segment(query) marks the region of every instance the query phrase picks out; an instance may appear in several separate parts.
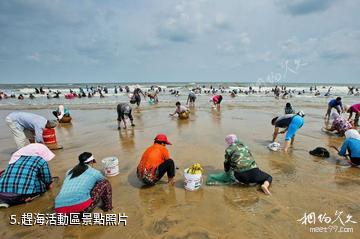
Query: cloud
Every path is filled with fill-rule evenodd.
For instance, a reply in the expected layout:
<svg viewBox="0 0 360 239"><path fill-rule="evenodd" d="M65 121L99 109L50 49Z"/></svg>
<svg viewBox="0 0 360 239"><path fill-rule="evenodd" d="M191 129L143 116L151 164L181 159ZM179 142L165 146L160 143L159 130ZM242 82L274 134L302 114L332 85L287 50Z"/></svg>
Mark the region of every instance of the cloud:
<svg viewBox="0 0 360 239"><path fill-rule="evenodd" d="M304 15L311 14L317 12L321 12L325 11L331 7L334 3L338 1L339 0L275 0L275 3L286 12L292 15Z"/></svg>
<svg viewBox="0 0 360 239"><path fill-rule="evenodd" d="M203 35L213 33L219 30L232 30L232 25L227 16L217 11L217 9L209 7L210 6L206 1L198 0L186 0L179 3L171 10L167 17L157 29L158 37L167 40L174 42L190 42Z"/></svg>
<svg viewBox="0 0 360 239"><path fill-rule="evenodd" d="M40 54L37 52L34 53L30 55L26 56L26 60L27 59L31 61L38 62L40 61Z"/></svg>
<svg viewBox="0 0 360 239"><path fill-rule="evenodd" d="M320 38L311 38L302 41L295 37L286 40L280 44L281 55L286 58L301 58L309 60L332 60L330 61L339 60L352 59L356 58L360 59L360 31L351 29L345 29L343 30L335 31L328 34Z"/></svg>
<svg viewBox="0 0 360 239"><path fill-rule="evenodd" d="M216 29L225 30L230 30L232 29L232 25L225 15L220 13L218 14L216 14L215 19L213 23L213 27Z"/></svg>
<svg viewBox="0 0 360 239"><path fill-rule="evenodd" d="M191 26L191 21L184 16L182 16L182 19L178 19L172 18L168 19L159 29L158 32L158 36L161 38L167 39L167 40L175 42L190 42L194 37L196 33L192 27Z"/></svg>
<svg viewBox="0 0 360 239"><path fill-rule="evenodd" d="M340 60L350 58L360 58L360 30L353 30L345 29L343 30L333 32L322 39L322 41L319 47L319 54L321 58L332 60Z"/></svg>
<svg viewBox="0 0 360 239"><path fill-rule="evenodd" d="M154 37L150 37L146 39L136 47L137 49L145 51L151 51L159 49L163 47L163 45L160 40Z"/></svg>
<svg viewBox="0 0 360 239"><path fill-rule="evenodd" d="M280 43L281 55L282 57L287 58L306 58L307 60L314 59L316 56L316 52L319 45L319 40L315 38L310 38L302 41L300 40L296 37L292 37Z"/></svg>
<svg viewBox="0 0 360 239"><path fill-rule="evenodd" d="M198 2L194 1L194 2L189 1L184 1L177 4L172 10L169 15L164 21L158 28L157 30L159 38L165 39L174 42L189 42L198 34L201 29L203 22L203 17L201 13L198 9Z"/></svg>
<svg viewBox="0 0 360 239"><path fill-rule="evenodd" d="M265 51L267 52L262 52L258 53L248 54L248 58L250 62L269 62L275 59L274 58L273 54L269 51Z"/></svg>
<svg viewBox="0 0 360 239"><path fill-rule="evenodd" d="M249 45L251 44L251 40L248 34L244 32L237 35L230 41L224 41L220 43L217 45L217 49L218 53L223 54L235 54L242 53L248 50Z"/></svg>

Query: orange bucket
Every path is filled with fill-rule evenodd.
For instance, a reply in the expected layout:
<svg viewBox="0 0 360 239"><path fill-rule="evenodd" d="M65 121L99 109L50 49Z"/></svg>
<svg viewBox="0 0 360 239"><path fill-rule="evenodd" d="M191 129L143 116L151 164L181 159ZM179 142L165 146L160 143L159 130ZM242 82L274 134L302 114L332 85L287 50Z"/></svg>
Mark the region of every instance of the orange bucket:
<svg viewBox="0 0 360 239"><path fill-rule="evenodd" d="M56 141L56 133L54 128L48 129L49 128L44 128L43 131L43 138L44 142L46 145L50 144L54 144L58 143Z"/></svg>

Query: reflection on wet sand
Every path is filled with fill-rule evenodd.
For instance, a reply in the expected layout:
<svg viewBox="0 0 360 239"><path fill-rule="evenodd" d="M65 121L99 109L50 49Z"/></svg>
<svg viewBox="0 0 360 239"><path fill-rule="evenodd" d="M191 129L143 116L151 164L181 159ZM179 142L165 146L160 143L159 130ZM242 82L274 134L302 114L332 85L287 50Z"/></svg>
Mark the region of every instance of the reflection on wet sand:
<svg viewBox="0 0 360 239"><path fill-rule="evenodd" d="M135 132L134 128L129 128L131 129L123 129L118 131L119 133L119 140L121 145L123 149L130 152L131 153L133 153L135 149Z"/></svg>
<svg viewBox="0 0 360 239"><path fill-rule="evenodd" d="M172 105L168 107L134 108L134 118L135 128L118 131L116 127L116 111L108 109L86 110L72 110L73 122L71 126L57 128L57 136L64 149L56 151L56 158L49 163L53 176L60 176L60 181L53 189L31 203L0 210L0 238L152 238L314 238L308 227L296 221L307 212L334 214L336 210L341 210L352 215L359 223L352 225L356 233L359 229L360 220L359 191L359 169L342 166L338 163L339 158L333 150L329 159L317 159L307 152L318 146L341 145L343 139L329 136L320 131L321 123L317 119L320 115L317 108L302 108L310 114L305 117L305 125L299 132L294 147L289 154L271 152L266 148L273 129L269 123L271 116L265 107L253 109L247 108L230 108L222 107L220 111L211 110L210 106L204 109L196 108L188 120L182 121L167 117L173 109ZM12 226L8 223L11 214L21 215L26 212L46 213L52 211L54 199L59 191L65 172L75 164L78 154L85 151L91 151L99 161L94 167L102 170L101 159L108 156L115 156L119 158L120 174L109 179L113 189L113 213L126 213L129 217L127 227L80 227L76 226L64 227L28 227ZM224 137L230 133L236 133L241 140L249 146L260 168L272 175L274 180L271 186L272 197L265 196L258 188L239 185L233 186L203 186L196 192L185 191L183 187L183 170L194 163L200 163L205 170L204 176L216 172L222 172L224 159ZM165 180L153 187L145 188L136 176L136 167L145 149L153 143L154 136L159 132L166 133L173 145L168 148L177 168L175 187L170 187ZM6 167L11 152L14 148L13 139L4 123L0 122L0 142L2 146L0 153L0 167ZM33 110L37 114L48 115L47 110ZM346 238L356 238L357 233L341 235ZM316 234L316 238L329 238L328 234ZM0 118L4 118L10 111L0 111ZM283 143L284 138L280 135L279 142Z"/></svg>

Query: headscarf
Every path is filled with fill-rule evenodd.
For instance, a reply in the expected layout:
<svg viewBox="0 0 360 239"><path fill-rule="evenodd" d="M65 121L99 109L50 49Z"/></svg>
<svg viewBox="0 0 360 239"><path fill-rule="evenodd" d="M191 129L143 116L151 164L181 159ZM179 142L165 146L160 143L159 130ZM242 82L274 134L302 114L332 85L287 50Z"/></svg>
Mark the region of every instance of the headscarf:
<svg viewBox="0 0 360 239"><path fill-rule="evenodd" d="M345 134L345 135L347 139L350 138L360 140L360 136L359 132L355 129L350 129L346 131Z"/></svg>
<svg viewBox="0 0 360 239"><path fill-rule="evenodd" d="M58 114L58 119L61 120L62 119L64 115L64 110L65 112L64 107L63 105L59 105L58 107L58 111L60 114L59 116Z"/></svg>
<svg viewBox="0 0 360 239"><path fill-rule="evenodd" d="M225 141L227 146L230 146L238 140L236 135L235 134L231 134L227 136L226 135Z"/></svg>
<svg viewBox="0 0 360 239"><path fill-rule="evenodd" d="M337 119L340 115L336 112L332 112L331 117L332 121L333 120Z"/></svg>
<svg viewBox="0 0 360 239"><path fill-rule="evenodd" d="M9 164L13 164L14 163L22 156L38 156L42 158L46 161L48 161L52 160L55 156L55 154L51 151L48 148L48 147L43 144L39 143L33 143L21 148L12 155L10 160L9 163Z"/></svg>

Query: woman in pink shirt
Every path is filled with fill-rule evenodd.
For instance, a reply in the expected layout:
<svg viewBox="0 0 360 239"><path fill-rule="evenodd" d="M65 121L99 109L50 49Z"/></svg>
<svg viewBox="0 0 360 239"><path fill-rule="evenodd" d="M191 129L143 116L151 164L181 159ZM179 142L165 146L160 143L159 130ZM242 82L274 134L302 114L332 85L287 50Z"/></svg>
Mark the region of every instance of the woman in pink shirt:
<svg viewBox="0 0 360 239"><path fill-rule="evenodd" d="M353 113L355 113L355 118L354 120L355 126L358 126L359 119L360 113L360 102L359 104L355 104L349 107L347 106L345 106L345 111L348 113L350 113L348 120L351 120Z"/></svg>
<svg viewBox="0 0 360 239"><path fill-rule="evenodd" d="M223 98L222 95L216 95L212 97L211 101L212 101L214 105L214 109L216 107L220 107L220 104Z"/></svg>

